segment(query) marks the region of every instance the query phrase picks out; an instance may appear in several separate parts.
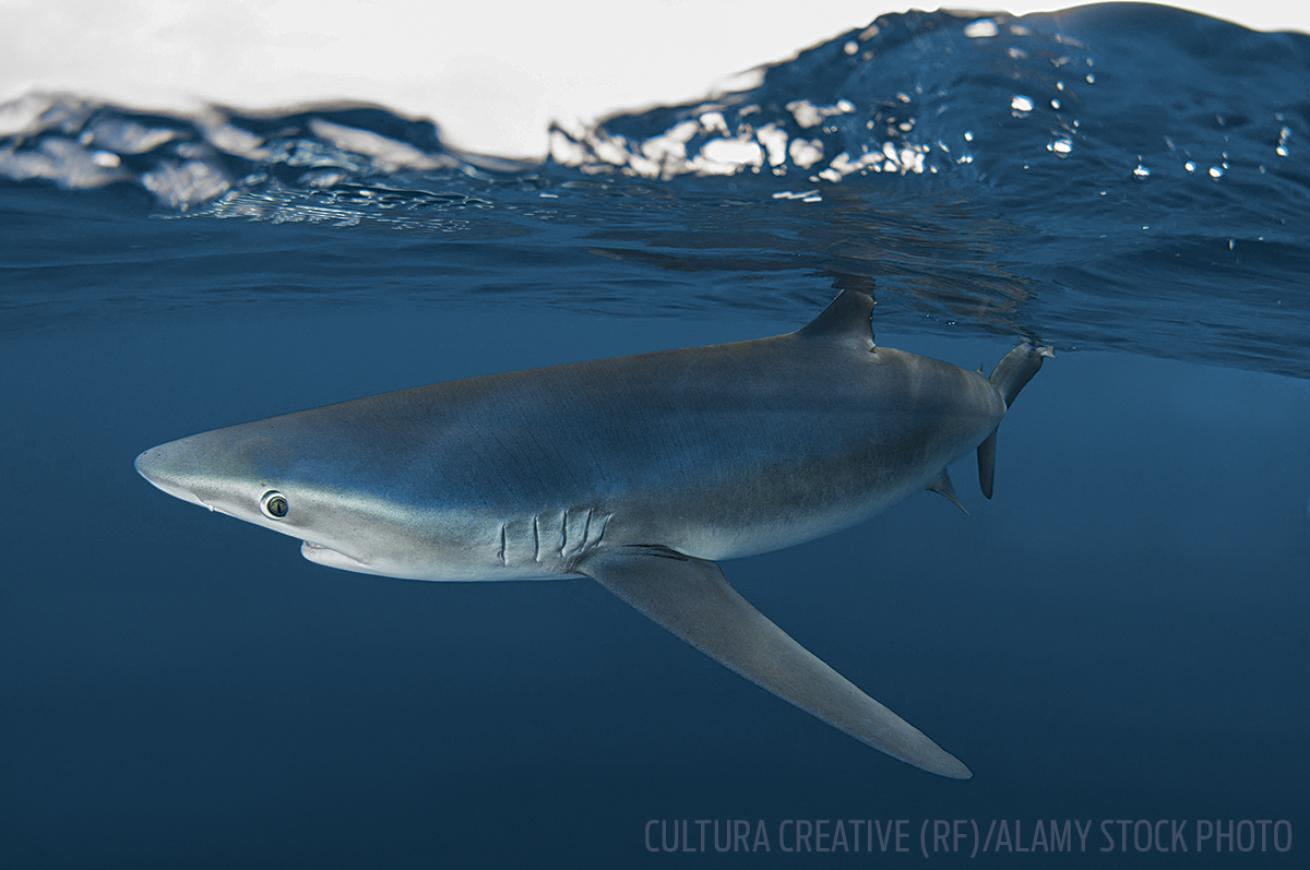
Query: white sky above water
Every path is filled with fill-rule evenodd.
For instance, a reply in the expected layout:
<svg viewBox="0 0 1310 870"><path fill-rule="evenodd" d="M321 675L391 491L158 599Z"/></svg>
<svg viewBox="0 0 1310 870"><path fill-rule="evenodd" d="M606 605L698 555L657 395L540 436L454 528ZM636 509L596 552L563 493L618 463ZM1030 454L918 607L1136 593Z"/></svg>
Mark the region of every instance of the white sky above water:
<svg viewBox="0 0 1310 870"><path fill-rule="evenodd" d="M646 3L580 0L476 2L441 0L66 0L0 0L0 101L34 90L69 90L143 107L176 108L204 100L251 108L269 108L325 99L365 100L437 120L447 141L465 149L514 156L543 155L548 122L590 120L615 110L697 98L739 71L784 57L886 13L911 8L894 0L820 0L800 3L775 0L650 0ZM1196 0L1181 5L1260 29L1310 31L1310 2L1299 0ZM947 8L1030 12L1072 5L1021 0L976 3L958 0Z"/></svg>

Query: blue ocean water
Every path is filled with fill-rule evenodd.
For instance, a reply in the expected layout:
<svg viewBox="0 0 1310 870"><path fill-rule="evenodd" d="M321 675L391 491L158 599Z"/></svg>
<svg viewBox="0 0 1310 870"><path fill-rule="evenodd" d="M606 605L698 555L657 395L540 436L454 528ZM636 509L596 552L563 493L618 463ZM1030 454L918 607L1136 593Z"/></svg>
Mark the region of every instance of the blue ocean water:
<svg viewBox="0 0 1310 870"><path fill-rule="evenodd" d="M321 106L267 115L220 107L182 116L146 113L67 94L33 95L0 110L0 361L7 407L0 420L5 558L0 606L0 867L832 865L1297 866L1299 853L1169 855L1126 848L1077 854L919 855L922 820L1158 820L1280 819L1306 831L1310 656L1310 293L1306 288L1310 184L1302 144L1310 126L1310 36L1260 33L1165 7L1113 5L1017 18L914 13L882 17L698 103L615 115L590 128L553 130L551 159L531 164L449 149L434 125L372 106ZM925 492L868 524L803 546L725 564L732 583L802 642L969 763L973 781L943 781L880 756L727 673L587 582L434 585L337 573L301 560L293 542L166 498L137 478L130 462L141 449L191 432L372 393L467 375L771 334L800 326L840 287L874 288L878 341L966 365L991 364L1021 336L1053 343L1057 352L1002 427L996 499L965 490L972 468L955 470L970 517ZM908 820L913 850L784 855L777 833L785 820ZM663 852L679 820L762 820L773 834L772 852Z"/></svg>

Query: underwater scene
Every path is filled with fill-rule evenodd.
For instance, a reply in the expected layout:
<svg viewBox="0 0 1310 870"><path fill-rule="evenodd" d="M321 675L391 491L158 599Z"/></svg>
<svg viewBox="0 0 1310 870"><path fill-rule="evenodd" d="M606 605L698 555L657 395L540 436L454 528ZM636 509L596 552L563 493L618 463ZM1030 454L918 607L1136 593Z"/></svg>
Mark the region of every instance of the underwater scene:
<svg viewBox="0 0 1310 870"><path fill-rule="evenodd" d="M167 115L69 93L33 93L0 106L0 470L5 561L0 602L0 867L593 867L662 866L1297 867L1310 812L1310 182L1310 35L1262 32L1163 6L1113 4L1031 14L893 13L743 76L700 101L615 113L591 125L559 124L541 162L462 152L446 145L436 121L346 102L261 113L227 106ZM899 723L860 734L830 696L802 703L812 678L752 676L741 652L696 635L704 607L675 617L591 567L559 582L429 583L361 573L360 560L220 515L234 512L152 477L146 451L188 435L432 383L793 333L837 299L874 299L871 346L942 359L1001 391L990 450L952 452L951 475L858 522L695 552L598 519L563 516L558 552L621 541L719 562L732 589ZM506 442L536 425L543 479L570 486L607 421L594 412L516 418ZM625 380L617 398L658 422L677 354ZM380 450L416 411L389 399L353 430L359 457ZM810 399L852 391L856 376L841 363L804 368ZM807 449L846 438L836 406L788 432ZM743 465L769 436L744 424L744 438L714 446L712 471ZM903 718L959 769L888 744ZM306 503L270 490L248 520L270 526ZM289 457L309 452L311 430L294 426L258 436ZM450 485L478 490L476 444L448 467ZM994 368L1015 346L1032 350L1031 383ZM679 462L705 457L655 424L649 437ZM487 551L510 569L516 531L504 524ZM677 504L675 519L736 509ZM836 484L814 478L800 488L817 499ZM786 403L756 393L762 420ZM519 466L489 461L504 488ZM537 563L546 533L532 516Z"/></svg>

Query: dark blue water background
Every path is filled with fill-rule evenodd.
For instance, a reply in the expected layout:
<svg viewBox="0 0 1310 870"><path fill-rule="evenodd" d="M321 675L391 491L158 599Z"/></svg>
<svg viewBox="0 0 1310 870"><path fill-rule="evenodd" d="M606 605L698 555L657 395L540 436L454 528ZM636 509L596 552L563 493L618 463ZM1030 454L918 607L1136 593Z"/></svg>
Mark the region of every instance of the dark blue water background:
<svg viewBox="0 0 1310 870"><path fill-rule="evenodd" d="M1285 818L1308 830L1310 647L1310 295L1305 286L1310 185L1300 147L1310 123L1310 42L1161 8L1103 7L1022 18L889 15L764 71L758 85L696 104L615 116L590 130L556 130L551 161L530 165L450 151L432 124L357 105L260 116L224 108L186 117L142 113L64 95L31 98L7 111L29 119L0 143L0 463L4 560L0 605L0 867L371 867L676 865L695 857L646 854L642 828L648 818ZM1002 428L996 500L984 502L956 469L970 518L926 493L868 524L798 548L726 564L733 583L809 647L960 756L977 774L970 783L942 781L882 757L723 671L587 582L430 585L337 573L301 560L292 542L164 497L135 476L130 459L143 448L183 434L375 392L486 372L762 335L795 328L840 286L876 287L878 340L969 366L993 362L1021 335L1055 343L1057 353ZM1217 858L994 856L978 866L1225 866ZM917 866L912 856L833 855L786 861L793 866ZM782 856L710 856L703 865L771 866ZM1297 853L1238 860L1244 866L1296 866Z"/></svg>

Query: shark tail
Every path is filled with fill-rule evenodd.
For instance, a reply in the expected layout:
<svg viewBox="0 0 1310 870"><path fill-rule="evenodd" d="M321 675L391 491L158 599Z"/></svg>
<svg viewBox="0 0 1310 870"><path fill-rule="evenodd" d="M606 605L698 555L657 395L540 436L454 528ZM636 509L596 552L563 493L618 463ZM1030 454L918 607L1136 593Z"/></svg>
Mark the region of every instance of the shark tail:
<svg viewBox="0 0 1310 870"><path fill-rule="evenodd" d="M1009 408L1023 388L1040 369L1045 359L1055 356L1050 346L1034 345L1025 341L1009 352L994 368L988 380ZM992 499L998 430L994 429L977 449L980 488L986 498Z"/></svg>

